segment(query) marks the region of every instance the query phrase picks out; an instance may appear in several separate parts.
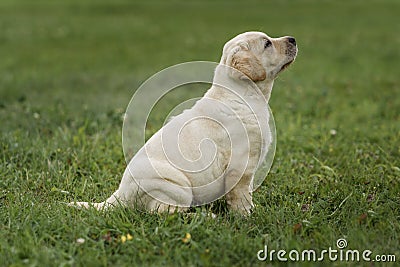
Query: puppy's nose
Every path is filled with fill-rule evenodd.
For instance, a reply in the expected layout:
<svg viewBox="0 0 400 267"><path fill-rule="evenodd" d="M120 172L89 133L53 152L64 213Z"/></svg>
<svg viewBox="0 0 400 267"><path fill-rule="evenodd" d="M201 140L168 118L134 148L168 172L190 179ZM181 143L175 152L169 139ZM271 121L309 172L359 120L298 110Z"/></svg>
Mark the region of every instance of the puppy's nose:
<svg viewBox="0 0 400 267"><path fill-rule="evenodd" d="M292 45L296 45L296 41L294 37L288 36L290 37L287 37L289 43L294 44Z"/></svg>

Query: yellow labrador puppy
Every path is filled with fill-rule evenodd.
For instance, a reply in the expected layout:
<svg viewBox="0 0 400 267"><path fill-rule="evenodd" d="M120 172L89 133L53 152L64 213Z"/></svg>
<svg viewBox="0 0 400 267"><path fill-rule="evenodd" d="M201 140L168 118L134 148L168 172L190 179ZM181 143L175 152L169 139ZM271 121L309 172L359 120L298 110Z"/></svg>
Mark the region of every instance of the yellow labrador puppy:
<svg viewBox="0 0 400 267"><path fill-rule="evenodd" d="M248 215L253 207L252 192L254 174L265 156L271 141L271 132L268 125L269 115L267 104L272 90L274 80L278 74L294 61L297 54L296 40L292 37L272 38L261 32L246 32L235 37L225 44L220 62L215 72L212 86L203 97L190 109L173 118L151 137L130 161L125 171L118 189L106 201L99 203L77 202L69 205L83 207L93 207L99 209L108 208L118 205L139 206L151 211L164 212L182 211L192 206L211 202L225 195L230 209Z"/></svg>

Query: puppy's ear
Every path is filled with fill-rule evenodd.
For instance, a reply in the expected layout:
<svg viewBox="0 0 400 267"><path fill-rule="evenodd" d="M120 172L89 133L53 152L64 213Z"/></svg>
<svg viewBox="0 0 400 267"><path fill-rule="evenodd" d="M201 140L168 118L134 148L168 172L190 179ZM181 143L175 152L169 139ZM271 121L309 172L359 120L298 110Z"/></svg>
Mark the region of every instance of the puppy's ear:
<svg viewBox="0 0 400 267"><path fill-rule="evenodd" d="M258 59L256 57L247 47L239 46L235 46L230 52L228 56L225 64L239 71L246 75L242 75L235 71L232 71L232 76L236 77L240 79L250 79L255 82L261 81L266 79L266 74L265 70Z"/></svg>

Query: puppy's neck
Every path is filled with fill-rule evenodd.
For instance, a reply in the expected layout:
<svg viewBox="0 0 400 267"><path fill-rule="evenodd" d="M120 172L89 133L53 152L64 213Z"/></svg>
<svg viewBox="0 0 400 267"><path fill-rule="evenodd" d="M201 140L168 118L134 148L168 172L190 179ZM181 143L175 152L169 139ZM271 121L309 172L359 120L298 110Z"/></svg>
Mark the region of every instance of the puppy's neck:
<svg viewBox="0 0 400 267"><path fill-rule="evenodd" d="M271 94L274 82L274 80L268 81L269 80L265 80L256 83L260 89L265 98L268 103L271 95Z"/></svg>
<svg viewBox="0 0 400 267"><path fill-rule="evenodd" d="M256 85L263 95L266 101L268 102L270 98L274 81L275 80L267 80L259 81L255 83L248 79L243 79L243 76L233 75L232 74L231 68L221 64L216 69L214 76L213 83L216 87L220 87L222 84L222 87L234 89L234 91L242 91L242 90L246 91L246 94L250 93L254 93L255 96L258 95L260 96L260 92L252 91L250 88L256 89L253 87Z"/></svg>

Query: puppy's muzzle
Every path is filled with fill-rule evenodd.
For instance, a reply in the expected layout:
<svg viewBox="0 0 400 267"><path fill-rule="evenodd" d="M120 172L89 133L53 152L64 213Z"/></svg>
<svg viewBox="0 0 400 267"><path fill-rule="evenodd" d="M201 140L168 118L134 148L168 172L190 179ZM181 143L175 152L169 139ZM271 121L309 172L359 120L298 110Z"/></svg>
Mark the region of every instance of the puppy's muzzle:
<svg viewBox="0 0 400 267"><path fill-rule="evenodd" d="M286 38L285 36L286 42L286 55L289 57L295 58L297 53L297 45L296 40L295 38L291 36L287 36Z"/></svg>

